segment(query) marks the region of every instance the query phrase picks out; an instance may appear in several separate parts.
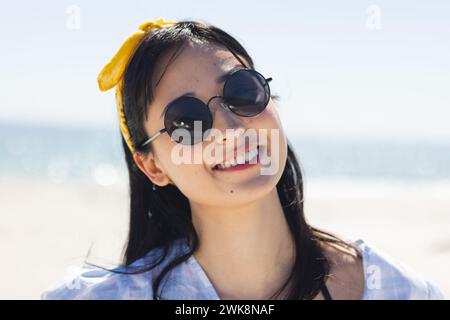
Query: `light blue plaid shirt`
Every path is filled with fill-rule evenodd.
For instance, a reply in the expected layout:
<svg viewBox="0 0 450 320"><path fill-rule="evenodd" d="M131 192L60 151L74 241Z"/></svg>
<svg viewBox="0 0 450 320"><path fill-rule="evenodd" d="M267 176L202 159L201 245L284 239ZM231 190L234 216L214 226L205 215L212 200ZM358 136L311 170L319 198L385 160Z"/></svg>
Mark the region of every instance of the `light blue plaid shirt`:
<svg viewBox="0 0 450 320"><path fill-rule="evenodd" d="M166 259L159 265L150 271L134 275L120 274L85 265L81 267L69 269L68 275L53 287L43 293L41 299L153 299L152 280L155 276L167 263L171 259ZM445 299L443 294L436 285L402 264L397 263L390 257L375 247L362 240L358 240L354 242L362 254L365 278L365 283L363 299L388 300L429 299ZM192 300L220 300L218 294L204 271L193 255L188 260L177 266L163 281L161 292L162 299L177 300L181 299ZM161 253L160 249L153 249L146 256L133 263L130 267L138 267L151 261ZM169 257L188 249L186 241L177 240L168 256ZM118 267L114 270L123 271L125 267Z"/></svg>

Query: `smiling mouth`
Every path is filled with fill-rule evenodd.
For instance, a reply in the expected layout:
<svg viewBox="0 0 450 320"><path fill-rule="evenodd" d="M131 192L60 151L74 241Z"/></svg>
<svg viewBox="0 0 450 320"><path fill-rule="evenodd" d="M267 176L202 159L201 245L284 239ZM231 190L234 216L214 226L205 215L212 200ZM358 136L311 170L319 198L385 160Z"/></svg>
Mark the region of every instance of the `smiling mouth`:
<svg viewBox="0 0 450 320"><path fill-rule="evenodd" d="M259 162L259 146L257 146L257 148L250 151L245 152L245 154L241 155L232 160L229 160L222 163L218 164L213 167L213 170L219 170L217 171L225 170L242 169L255 165Z"/></svg>

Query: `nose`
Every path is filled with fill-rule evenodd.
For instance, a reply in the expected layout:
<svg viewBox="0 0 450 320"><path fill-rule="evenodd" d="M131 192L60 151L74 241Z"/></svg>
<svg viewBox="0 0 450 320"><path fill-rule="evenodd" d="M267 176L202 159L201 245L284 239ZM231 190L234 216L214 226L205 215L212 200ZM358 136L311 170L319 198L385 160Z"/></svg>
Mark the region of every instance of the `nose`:
<svg viewBox="0 0 450 320"><path fill-rule="evenodd" d="M222 133L221 141L215 141L220 143L224 143L227 141L233 141L235 137L238 137L245 132L245 128L242 124L242 117L235 114L231 111L221 97L216 97L210 101L209 107L213 116L213 128L221 131Z"/></svg>

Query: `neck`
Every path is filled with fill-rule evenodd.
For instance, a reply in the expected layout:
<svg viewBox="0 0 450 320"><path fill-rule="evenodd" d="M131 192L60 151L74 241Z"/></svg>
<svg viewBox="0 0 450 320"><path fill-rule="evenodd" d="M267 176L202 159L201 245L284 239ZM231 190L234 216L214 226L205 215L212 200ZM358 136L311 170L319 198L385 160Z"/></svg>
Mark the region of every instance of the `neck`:
<svg viewBox="0 0 450 320"><path fill-rule="evenodd" d="M271 192L261 199L238 207L205 207L191 202L192 220L200 241L200 247L194 254L215 288L221 299L267 299L280 289L289 275L294 261L294 243L275 187Z"/></svg>

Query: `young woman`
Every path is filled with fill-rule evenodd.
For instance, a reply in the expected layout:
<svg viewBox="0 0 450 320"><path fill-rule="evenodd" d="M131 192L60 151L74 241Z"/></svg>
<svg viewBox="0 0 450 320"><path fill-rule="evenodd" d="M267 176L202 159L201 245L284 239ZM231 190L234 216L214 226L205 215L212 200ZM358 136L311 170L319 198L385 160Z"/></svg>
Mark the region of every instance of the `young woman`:
<svg viewBox="0 0 450 320"><path fill-rule="evenodd" d="M193 21L169 22L160 19L145 23L128 39L101 73L98 80L101 91L117 86L116 93L124 152L129 172L130 210L129 234L123 265L111 270L85 264L76 276L42 294L43 299L436 299L444 297L435 285L401 265L394 262L374 247L362 241L346 241L309 225L304 215L302 177L298 160L284 133L269 86L270 79L255 70L253 60L238 41L221 29L203 22ZM180 150L199 161L181 162L178 156ZM223 151L222 156L206 157L208 150Z"/></svg>

